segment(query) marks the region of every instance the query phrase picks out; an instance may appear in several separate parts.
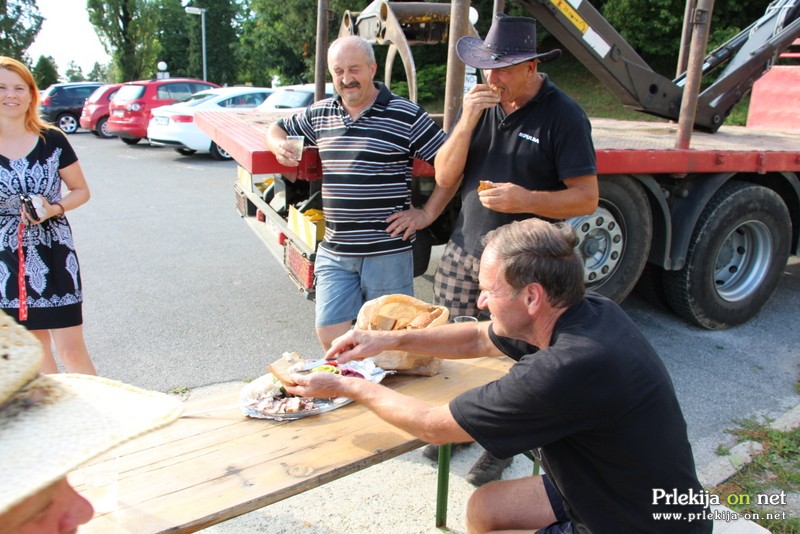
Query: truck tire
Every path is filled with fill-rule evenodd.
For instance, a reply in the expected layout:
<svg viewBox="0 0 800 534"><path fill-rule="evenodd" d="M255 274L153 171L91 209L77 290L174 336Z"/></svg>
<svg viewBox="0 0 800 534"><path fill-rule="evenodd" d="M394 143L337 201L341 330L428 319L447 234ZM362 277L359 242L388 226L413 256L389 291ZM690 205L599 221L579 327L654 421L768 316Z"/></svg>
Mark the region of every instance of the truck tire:
<svg viewBox="0 0 800 534"><path fill-rule="evenodd" d="M786 205L776 193L764 187L736 181L726 184L713 196L699 218L688 249L684 269L664 272L665 293L671 307L678 315L706 329L717 330L743 323L755 315L769 299L776 288L788 259L790 244L790 217Z"/></svg>
<svg viewBox="0 0 800 534"><path fill-rule="evenodd" d="M587 289L597 292L617 302L622 302L635 286L648 258L653 229L652 216L647 196L642 187L635 179L623 176L604 176L599 181L600 198L598 209L591 215L572 218L568 220L576 232L580 240L578 248L584 264L584 279Z"/></svg>

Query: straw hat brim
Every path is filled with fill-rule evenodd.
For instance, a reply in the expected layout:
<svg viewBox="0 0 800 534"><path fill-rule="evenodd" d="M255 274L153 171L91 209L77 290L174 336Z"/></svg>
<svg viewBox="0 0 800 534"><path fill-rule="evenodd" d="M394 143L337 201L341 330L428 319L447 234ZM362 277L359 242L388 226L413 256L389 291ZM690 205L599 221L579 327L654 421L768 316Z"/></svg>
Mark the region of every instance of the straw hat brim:
<svg viewBox="0 0 800 534"><path fill-rule="evenodd" d="M535 59L545 62L557 59L563 52L559 49L555 49L542 53L532 52L501 54L486 47L484 41L480 38L469 36L465 36L460 38L456 45L456 52L460 59L467 65L475 68L484 69L496 69L510 66Z"/></svg>
<svg viewBox="0 0 800 534"><path fill-rule="evenodd" d="M169 423L178 418L184 408L182 402L165 394L144 390L119 382L94 376L61 374L40 376L26 385L0 409L0 441L3 459L0 465L0 514L62 478L69 472L92 458L123 442Z"/></svg>

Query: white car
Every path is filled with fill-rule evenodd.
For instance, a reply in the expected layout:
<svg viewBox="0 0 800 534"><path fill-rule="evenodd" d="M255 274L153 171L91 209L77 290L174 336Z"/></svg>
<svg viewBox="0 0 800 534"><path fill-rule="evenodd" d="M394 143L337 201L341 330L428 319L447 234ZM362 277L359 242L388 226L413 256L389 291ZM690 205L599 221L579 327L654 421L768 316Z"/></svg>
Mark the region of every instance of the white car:
<svg viewBox="0 0 800 534"><path fill-rule="evenodd" d="M314 102L315 88L315 84L303 84L275 88L272 94L254 110L260 112L282 110L299 110L305 108ZM325 99L334 95L333 83L326 83L325 88Z"/></svg>
<svg viewBox="0 0 800 534"><path fill-rule="evenodd" d="M155 108L152 110L147 132L150 144L174 147L177 152L184 155L190 155L200 152L208 152L216 160L228 160L232 157L223 149L213 142L209 136L197 127L194 121L194 114L199 111L224 111L251 110L266 100L274 89L261 87L237 86L202 90L172 104Z"/></svg>

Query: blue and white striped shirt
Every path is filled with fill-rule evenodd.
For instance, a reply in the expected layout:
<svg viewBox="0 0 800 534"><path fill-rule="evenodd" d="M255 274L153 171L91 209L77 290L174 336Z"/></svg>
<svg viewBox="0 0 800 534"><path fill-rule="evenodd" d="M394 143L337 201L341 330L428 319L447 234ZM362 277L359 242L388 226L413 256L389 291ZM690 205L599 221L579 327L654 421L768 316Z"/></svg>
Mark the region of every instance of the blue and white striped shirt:
<svg viewBox="0 0 800 534"><path fill-rule="evenodd" d="M399 237L392 237L386 230L386 218L394 212L410 209L413 159L417 158L432 163L445 138L444 133L425 111L416 104L391 92L382 84L376 83L379 93L373 105L354 121L344 109L339 96L318 101L296 115L280 120L279 125L290 135L304 135L307 145L317 147L322 164L323 178L321 193L326 224L325 236L320 246L333 253L349 256L367 256L405 251L411 249L411 240L404 241Z"/></svg>

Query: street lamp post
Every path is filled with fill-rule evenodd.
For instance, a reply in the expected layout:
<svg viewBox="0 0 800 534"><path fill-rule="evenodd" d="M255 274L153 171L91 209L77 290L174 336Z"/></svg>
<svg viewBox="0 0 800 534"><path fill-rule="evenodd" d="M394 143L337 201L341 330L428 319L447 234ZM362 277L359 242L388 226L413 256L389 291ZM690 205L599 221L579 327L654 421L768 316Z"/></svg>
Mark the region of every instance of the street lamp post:
<svg viewBox="0 0 800 534"><path fill-rule="evenodd" d="M201 19L202 58L203 80L207 82L207 71L206 48L206 32L205 19L206 9L192 6L185 6L185 12L194 15L200 15Z"/></svg>

